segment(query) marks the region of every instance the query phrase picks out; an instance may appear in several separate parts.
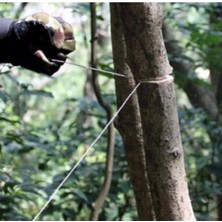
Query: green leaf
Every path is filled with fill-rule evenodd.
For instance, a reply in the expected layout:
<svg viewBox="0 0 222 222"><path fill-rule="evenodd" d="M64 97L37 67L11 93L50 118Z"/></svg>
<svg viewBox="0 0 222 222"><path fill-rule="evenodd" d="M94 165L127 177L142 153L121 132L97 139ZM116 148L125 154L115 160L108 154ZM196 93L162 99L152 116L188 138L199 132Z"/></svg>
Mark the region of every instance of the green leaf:
<svg viewBox="0 0 222 222"><path fill-rule="evenodd" d="M21 136L13 133L8 132L10 133L7 134L7 138L11 139L11 140L16 142L17 143L21 145L23 145L23 139L20 137Z"/></svg>
<svg viewBox="0 0 222 222"><path fill-rule="evenodd" d="M0 99L6 103L8 100L9 96L7 95L8 94L2 91L0 91Z"/></svg>
<svg viewBox="0 0 222 222"><path fill-rule="evenodd" d="M13 120L5 117L0 116L0 121L3 121L8 122L12 124L20 123L21 122L17 120Z"/></svg>
<svg viewBox="0 0 222 222"><path fill-rule="evenodd" d="M33 96L31 95L40 96L51 98L54 98L53 94L50 92L49 92L42 90L25 90L21 92L20 95L26 95Z"/></svg>
<svg viewBox="0 0 222 222"><path fill-rule="evenodd" d="M99 20L104 21L104 17L101 15L97 15L96 19L97 18Z"/></svg>
<svg viewBox="0 0 222 222"><path fill-rule="evenodd" d="M80 189L76 188L74 190L73 188L73 193L77 195L75 196L77 196L81 199L87 202L88 202L88 198L87 197Z"/></svg>
<svg viewBox="0 0 222 222"><path fill-rule="evenodd" d="M5 102L1 100L0 101L0 112L1 114L4 110L6 106Z"/></svg>

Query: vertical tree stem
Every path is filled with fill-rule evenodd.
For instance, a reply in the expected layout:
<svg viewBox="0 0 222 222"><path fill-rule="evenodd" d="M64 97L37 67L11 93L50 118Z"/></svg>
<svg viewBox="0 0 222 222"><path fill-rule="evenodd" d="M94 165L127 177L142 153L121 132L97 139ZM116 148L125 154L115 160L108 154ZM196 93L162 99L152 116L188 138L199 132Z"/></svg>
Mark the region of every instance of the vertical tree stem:
<svg viewBox="0 0 222 222"><path fill-rule="evenodd" d="M109 126L108 130L107 147L106 161L105 178L100 192L96 200L92 205L92 209L91 213L90 220L96 221L99 217L99 214L107 196L110 188L112 176L114 151L115 137L114 125L113 123ZM96 4L94 3L90 3L91 21L91 66L94 68L98 67L97 66L96 51L97 42L96 15ZM96 71L92 70L92 83L95 94L99 103L104 109L106 111L107 117L107 122L112 118L113 114L112 108L111 107L103 98L100 91Z"/></svg>
<svg viewBox="0 0 222 222"><path fill-rule="evenodd" d="M146 165L144 148L143 133L141 122L141 117L139 108L137 92L132 97L127 103L124 108L119 115L116 122L116 126L122 136L128 165L131 182L135 197L138 215L139 220L147 221L151 221L155 219L150 191L149 187L149 183L146 170ZM116 3L110 3L111 15L111 26L112 42L113 54L114 66L116 71L122 73L126 76L131 78L126 79L122 79L117 77L115 78L116 92L118 106L120 106L123 102L126 97L132 90L135 86L135 81L132 77L132 72L128 64L127 52L126 47L125 39L123 33L123 26L121 18L120 4Z"/></svg>
<svg viewBox="0 0 222 222"><path fill-rule="evenodd" d="M184 163L184 155L181 140L177 112L173 79L169 74L172 70L169 64L167 55L162 36L162 11L159 3L147 3L120 4L121 12L121 16L124 28L124 36L126 41L127 61L136 80L142 82L138 90L138 96L142 122L144 143L146 158L147 169L154 209L157 220L195 220L195 218L189 196Z"/></svg>

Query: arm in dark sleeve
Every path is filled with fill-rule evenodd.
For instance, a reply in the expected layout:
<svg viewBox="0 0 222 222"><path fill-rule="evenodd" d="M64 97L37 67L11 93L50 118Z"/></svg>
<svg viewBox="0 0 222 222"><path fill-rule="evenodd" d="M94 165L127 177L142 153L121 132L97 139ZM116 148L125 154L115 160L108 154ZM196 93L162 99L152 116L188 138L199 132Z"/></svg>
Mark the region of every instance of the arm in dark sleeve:
<svg viewBox="0 0 222 222"><path fill-rule="evenodd" d="M1 18L0 19L0 63L3 62L10 62L6 60L8 56L7 56L10 52L7 51L7 45L11 43L8 43L7 36L11 25L14 21L13 19Z"/></svg>
<svg viewBox="0 0 222 222"><path fill-rule="evenodd" d="M8 32L11 25L14 20L12 19L0 18L0 41L6 37Z"/></svg>
<svg viewBox="0 0 222 222"><path fill-rule="evenodd" d="M52 61L50 60L59 58L60 60L65 61L67 54L75 50L75 39L73 33L73 26L63 20L59 20L47 14L48 13L39 12L18 21L10 19L0 18L0 63L10 63L15 66L22 66L22 67L39 73L43 73L50 76L54 74L60 67L63 63Z"/></svg>

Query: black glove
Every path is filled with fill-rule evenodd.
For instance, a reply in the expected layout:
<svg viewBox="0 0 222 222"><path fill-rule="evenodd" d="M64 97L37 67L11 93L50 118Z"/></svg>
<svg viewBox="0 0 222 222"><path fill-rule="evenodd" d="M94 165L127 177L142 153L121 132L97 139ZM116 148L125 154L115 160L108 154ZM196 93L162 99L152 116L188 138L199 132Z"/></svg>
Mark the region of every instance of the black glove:
<svg viewBox="0 0 222 222"><path fill-rule="evenodd" d="M75 39L74 39L72 26L60 18L56 18L52 17L45 13L40 12L26 18L20 21L16 21L5 19L0 19L0 62L5 63L11 63L14 65L20 65L28 69L38 72L46 74L51 76L59 69L62 63L60 62L51 61L54 59L65 61L67 54L75 50Z"/></svg>

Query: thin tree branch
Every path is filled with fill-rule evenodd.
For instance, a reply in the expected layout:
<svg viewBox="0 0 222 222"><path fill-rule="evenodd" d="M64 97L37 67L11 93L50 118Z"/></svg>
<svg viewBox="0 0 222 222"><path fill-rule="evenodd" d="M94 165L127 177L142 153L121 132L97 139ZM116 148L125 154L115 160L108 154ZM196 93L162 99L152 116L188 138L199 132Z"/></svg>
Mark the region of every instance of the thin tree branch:
<svg viewBox="0 0 222 222"><path fill-rule="evenodd" d="M108 131L108 139L107 150L106 161L105 178L103 183L102 188L96 200L92 205L92 209L91 213L90 220L98 220L99 214L102 207L108 194L110 188L112 176L113 166L114 147L115 139L114 125L113 123L109 126ZM91 19L91 66L94 68L98 67L97 66L96 51L97 40L96 23L96 4L94 3L90 3ZM99 103L104 109L106 111L107 117L107 121L108 121L112 118L113 114L112 108L111 107L103 98L100 91L98 81L97 75L95 70L92 70L92 83L95 94Z"/></svg>
<svg viewBox="0 0 222 222"><path fill-rule="evenodd" d="M16 12L15 13L14 18L18 19L23 11L24 11L25 8L28 4L28 2L22 2L19 6Z"/></svg>

